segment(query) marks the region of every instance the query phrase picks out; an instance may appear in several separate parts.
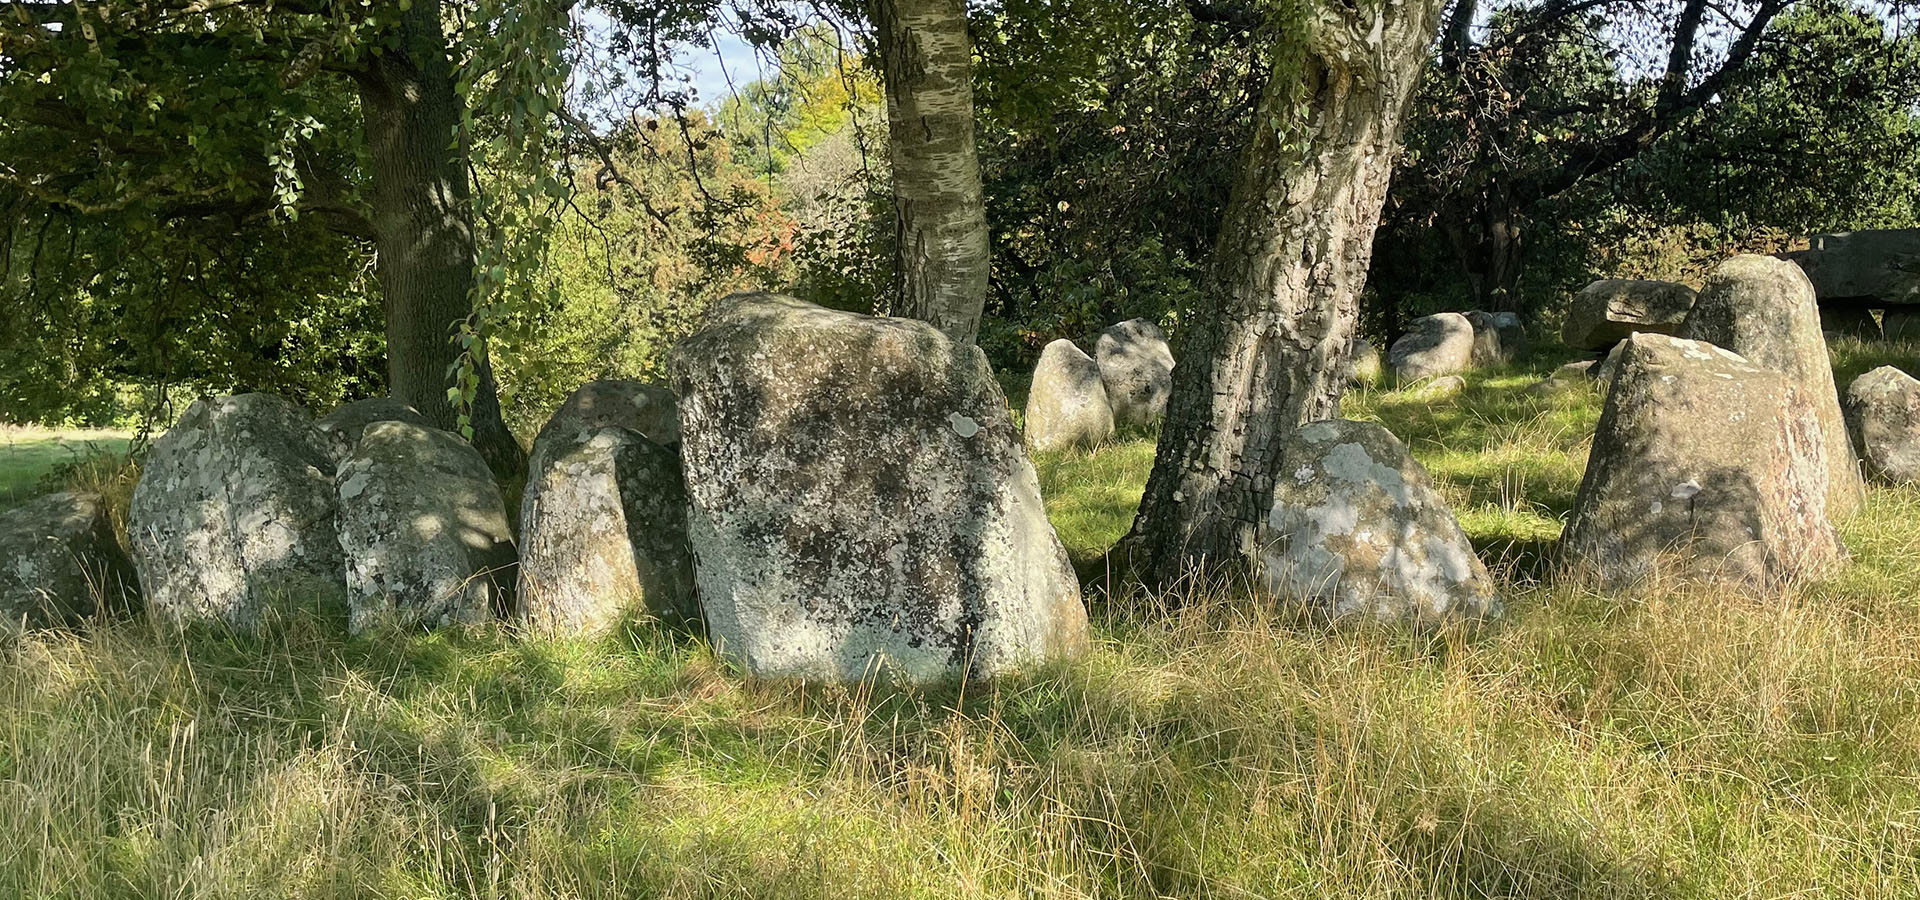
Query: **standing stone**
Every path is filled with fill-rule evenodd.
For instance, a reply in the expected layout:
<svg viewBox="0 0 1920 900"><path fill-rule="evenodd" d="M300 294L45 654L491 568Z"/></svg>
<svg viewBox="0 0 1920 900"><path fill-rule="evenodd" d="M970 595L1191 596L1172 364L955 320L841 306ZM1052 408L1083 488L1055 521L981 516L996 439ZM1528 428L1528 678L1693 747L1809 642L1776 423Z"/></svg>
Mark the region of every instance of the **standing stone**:
<svg viewBox="0 0 1920 900"><path fill-rule="evenodd" d="M1388 362L1400 382L1409 382L1467 371L1474 363L1475 333L1472 323L1459 313L1440 313L1413 320L1408 326L1408 331L1392 344L1388 356Z"/></svg>
<svg viewBox="0 0 1920 900"><path fill-rule="evenodd" d="M691 622L698 617L686 523L687 498L680 465L677 403L668 389L636 382L597 382L581 388L541 430L530 455L530 473L521 509L519 616L543 631L596 634L616 624L634 608L671 623Z"/></svg>
<svg viewBox="0 0 1920 900"><path fill-rule="evenodd" d="M1829 339L1840 338L1850 338L1866 342L1880 342L1885 336L1880 323L1869 309L1856 307L1839 307L1835 308L1822 308L1819 312L1822 331Z"/></svg>
<svg viewBox="0 0 1920 900"><path fill-rule="evenodd" d="M1474 329L1473 365L1477 367L1492 367L1510 362L1525 353L1528 345L1523 324L1517 314L1510 312L1491 313L1483 311L1471 311L1464 314Z"/></svg>
<svg viewBox="0 0 1920 900"><path fill-rule="evenodd" d="M1675 334L1697 299L1695 292L1686 286L1667 282L1605 279L1591 283L1571 299L1562 331L1563 344L1577 350L1606 351L1633 333Z"/></svg>
<svg viewBox="0 0 1920 900"><path fill-rule="evenodd" d="M1868 373L1855 380L1848 389L1844 410L1851 433L1868 473L1892 483L1920 483L1920 381L1895 367L1887 366Z"/></svg>
<svg viewBox="0 0 1920 900"><path fill-rule="evenodd" d="M350 457L366 428L375 422L390 421L405 422L423 427L432 427L431 423L410 405L388 396L349 402L317 421L317 428L327 442L329 453L336 467Z"/></svg>
<svg viewBox="0 0 1920 900"><path fill-rule="evenodd" d="M1381 382L1385 371L1381 355L1375 346L1363 337L1355 337L1350 346L1348 357L1349 375L1347 381L1352 384L1373 385Z"/></svg>
<svg viewBox="0 0 1920 900"><path fill-rule="evenodd" d="M1771 257L1742 254L1722 263L1711 275L1681 330L1682 337L1711 343L1740 355L1752 364L1783 373L1802 390L1819 415L1829 468L1828 497L1830 514L1838 518L1855 512L1864 501L1864 486L1848 434L1811 284L1795 264Z"/></svg>
<svg viewBox="0 0 1920 900"><path fill-rule="evenodd" d="M1287 439L1258 558L1263 585L1277 596L1308 602L1333 617L1365 616L1380 620L1434 621L1451 616L1479 617L1497 614L1502 605L1493 581L1426 472L1396 437L1377 424L1338 420L1303 425Z"/></svg>
<svg viewBox="0 0 1920 900"><path fill-rule="evenodd" d="M721 302L704 328L675 348L670 361L683 412L683 452L691 505L689 521L703 612L719 653L755 676L855 680L881 667L912 681L990 678L1082 652L1088 641L1087 619L1073 570L1045 514L1034 470L1023 454L999 387L978 347L955 344L927 323L832 311L783 296L744 293Z"/></svg>
<svg viewBox="0 0 1920 900"><path fill-rule="evenodd" d="M516 557L501 495L483 458L471 445L447 431L389 420L368 426L350 458L340 468L335 480L339 499L339 543L345 555L351 631L358 634L374 627L430 628L483 622L510 607Z"/></svg>
<svg viewBox="0 0 1920 900"><path fill-rule="evenodd" d="M1107 395L1099 365L1069 340L1061 339L1049 344L1043 351L1034 373L1025 411L1025 441L1030 450L1049 451L1094 447L1115 433L1115 416Z"/></svg>
<svg viewBox="0 0 1920 900"><path fill-rule="evenodd" d="M129 508L128 529L132 554L151 615L164 622L220 621L245 631L257 627L269 608L337 608L343 596L343 571L335 521L336 503L326 442L303 409L264 393L199 399L151 448Z"/></svg>
<svg viewBox="0 0 1920 900"><path fill-rule="evenodd" d="M1159 326L1145 319L1135 319L1112 326L1101 333L1096 346L1097 363L1116 425L1154 425L1164 419L1171 390L1175 361L1165 334Z"/></svg>
<svg viewBox="0 0 1920 900"><path fill-rule="evenodd" d="M101 496L87 493L57 493L32 499L0 515L0 633L23 628L43 628L76 624L106 608L118 608L135 593L137 576L116 538Z"/></svg>
<svg viewBox="0 0 1920 900"><path fill-rule="evenodd" d="M1606 585L1621 586L1665 572L1699 580L1737 583L1769 592L1801 578L1818 576L1846 554L1827 516L1825 443L1813 399L1787 376L1708 343L1640 333L1622 347L1588 463L1561 546L1566 561Z"/></svg>

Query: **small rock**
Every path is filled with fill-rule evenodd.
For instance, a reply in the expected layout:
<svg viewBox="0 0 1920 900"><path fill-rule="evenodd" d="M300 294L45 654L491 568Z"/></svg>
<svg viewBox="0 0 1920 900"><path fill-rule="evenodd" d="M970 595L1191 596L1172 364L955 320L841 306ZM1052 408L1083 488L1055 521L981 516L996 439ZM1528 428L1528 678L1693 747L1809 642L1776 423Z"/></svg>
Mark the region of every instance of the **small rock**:
<svg viewBox="0 0 1920 900"><path fill-rule="evenodd" d="M1493 581L1426 472L1397 438L1377 424L1337 420L1304 425L1287 438L1258 557L1261 579L1268 590L1281 597L1313 603L1332 617L1365 616L1381 620L1431 621L1453 616L1478 617L1499 614L1502 605Z"/></svg>
<svg viewBox="0 0 1920 900"><path fill-rule="evenodd" d="M1388 362L1398 379L1404 383L1453 374L1467 370L1474 364L1475 334L1471 321L1459 313L1440 313L1413 320L1408 326L1408 331L1395 341L1388 354Z"/></svg>
<svg viewBox="0 0 1920 900"><path fill-rule="evenodd" d="M1493 367L1510 362L1526 352L1528 344L1524 328L1517 314L1510 312L1491 313L1483 311L1471 311L1464 314L1474 329L1475 341L1472 364L1477 367Z"/></svg>
<svg viewBox="0 0 1920 900"><path fill-rule="evenodd" d="M1115 433L1115 417L1107 395L1099 365L1069 340L1061 339L1051 343L1044 349L1035 371L1025 411L1025 441L1030 450L1049 451L1093 447L1110 438Z"/></svg>
<svg viewBox="0 0 1920 900"><path fill-rule="evenodd" d="M358 634L375 627L427 628L480 623L510 609L516 557L501 495L483 457L469 444L449 432L404 422L389 421L370 424L335 478L339 500L339 542L345 556L351 631Z"/></svg>
<svg viewBox="0 0 1920 900"><path fill-rule="evenodd" d="M1159 326L1145 319L1135 319L1112 326L1101 333L1096 346L1097 363L1116 425L1154 425L1164 418L1172 387L1172 375L1175 363L1166 335Z"/></svg>
<svg viewBox="0 0 1920 900"><path fill-rule="evenodd" d="M1381 355L1375 346L1363 337L1355 337L1351 343L1348 356L1349 375L1347 381L1352 384L1369 385L1378 384L1384 376L1384 367Z"/></svg>
<svg viewBox="0 0 1920 900"><path fill-rule="evenodd" d="M100 496L86 493L57 493L32 499L0 515L0 631L73 625L105 609L119 608L137 592L137 576L117 540Z"/></svg>
<svg viewBox="0 0 1920 900"><path fill-rule="evenodd" d="M1416 398L1427 400L1439 400L1457 395L1465 390L1466 382L1462 376L1452 375L1433 379L1418 387L1413 393Z"/></svg>
<svg viewBox="0 0 1920 900"><path fill-rule="evenodd" d="M1851 433L1868 473L1891 483L1920 483L1920 381L1896 368L1887 365L1855 379L1848 389L1844 411Z"/></svg>
<svg viewBox="0 0 1920 900"><path fill-rule="evenodd" d="M1577 350L1606 351L1634 333L1672 334L1677 331L1695 302L1695 292L1687 286L1665 282L1606 279L1592 283L1571 299L1562 331L1563 344Z"/></svg>

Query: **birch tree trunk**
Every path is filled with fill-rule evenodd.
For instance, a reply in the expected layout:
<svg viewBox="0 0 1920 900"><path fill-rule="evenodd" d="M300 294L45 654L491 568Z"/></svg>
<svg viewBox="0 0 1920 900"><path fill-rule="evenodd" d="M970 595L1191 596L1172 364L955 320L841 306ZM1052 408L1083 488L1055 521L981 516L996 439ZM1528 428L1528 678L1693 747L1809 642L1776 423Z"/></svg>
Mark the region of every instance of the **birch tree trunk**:
<svg viewBox="0 0 1920 900"><path fill-rule="evenodd" d="M890 158L897 217L899 314L931 322L956 341L971 344L977 335L987 295L990 272L989 242L975 136L970 48L964 0L870 0L869 11L877 33L888 105Z"/></svg>
<svg viewBox="0 0 1920 900"><path fill-rule="evenodd" d="M404 15L396 44L373 56L357 77L370 158L372 212L386 320L389 390L394 397L413 406L439 428L456 430L458 411L446 394L453 381L448 371L460 352L451 339L453 326L471 313L475 245L465 154L454 144L463 104L456 91L437 0L415 0ZM493 375L483 359L479 394L472 409L473 442L497 478L507 482L525 476L526 454L503 422Z"/></svg>
<svg viewBox="0 0 1920 900"><path fill-rule="evenodd" d="M1443 0L1357 0L1345 3L1299 0L1294 9L1256 118L1258 131L1245 156L1210 263L1202 308L1189 326L1161 440L1141 508L1123 553L1139 575L1166 584L1193 570L1238 564L1255 553L1278 467L1277 451L1285 437L1302 423L1338 417L1343 371L1404 118L1436 33Z"/></svg>

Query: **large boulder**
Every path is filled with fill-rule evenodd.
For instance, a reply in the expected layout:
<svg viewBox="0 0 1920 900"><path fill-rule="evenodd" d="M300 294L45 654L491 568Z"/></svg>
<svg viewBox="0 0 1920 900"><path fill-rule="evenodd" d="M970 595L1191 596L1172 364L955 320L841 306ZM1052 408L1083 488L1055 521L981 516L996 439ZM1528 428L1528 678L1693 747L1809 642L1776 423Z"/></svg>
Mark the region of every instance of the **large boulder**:
<svg viewBox="0 0 1920 900"><path fill-rule="evenodd" d="M244 630L257 627L270 608L337 608L343 596L344 576L335 520L334 467L325 442L308 414L292 403L270 395L252 394L198 399L151 447L129 507L127 532L149 612L163 622L219 621Z"/></svg>
<svg viewBox="0 0 1920 900"><path fill-rule="evenodd" d="M378 626L424 628L481 623L510 608L516 558L502 498L484 459L471 445L445 430L389 420L370 424L335 478L339 500L339 542L345 556L351 630L356 634Z"/></svg>
<svg viewBox="0 0 1920 900"><path fill-rule="evenodd" d="M1164 419L1172 387L1172 377L1175 361L1165 333L1159 326L1145 319L1135 319L1112 326L1101 333L1096 346L1096 360L1116 425L1153 425Z"/></svg>
<svg viewBox="0 0 1920 900"><path fill-rule="evenodd" d="M1404 334L1392 344L1388 354L1388 363L1400 382L1409 382L1467 371L1474 363L1476 342L1473 324L1464 316L1457 313L1440 313L1413 320Z"/></svg>
<svg viewBox="0 0 1920 900"><path fill-rule="evenodd" d="M1512 312L1493 313L1475 310L1464 314L1474 329L1473 365L1477 367L1492 367L1510 362L1524 354L1529 349L1524 325L1518 315Z"/></svg>
<svg viewBox="0 0 1920 900"><path fill-rule="evenodd" d="M1724 262L1713 271L1681 330L1680 336L1718 346L1743 356L1749 363L1783 373L1800 388L1819 416L1829 469L1828 494L1830 514L1843 517L1858 509L1864 500L1864 486L1848 434L1811 284L1795 264L1771 257L1741 254Z"/></svg>
<svg viewBox="0 0 1920 900"><path fill-rule="evenodd" d="M105 609L119 608L136 590L137 577L115 535L102 497L86 493L58 493L35 498L0 514L0 632L24 628L41 628L75 624Z"/></svg>
<svg viewBox="0 0 1920 900"><path fill-rule="evenodd" d="M1606 279L1591 283L1571 299L1562 328L1562 342L1575 350L1606 351L1633 333L1675 334L1686 318L1696 299L1695 291L1683 285L1657 281Z"/></svg>
<svg viewBox="0 0 1920 900"><path fill-rule="evenodd" d="M1806 273L1822 305L1850 305L1870 308L1920 304L1920 229L1889 229L1814 235L1807 250L1781 254L1782 258L1795 262Z"/></svg>
<svg viewBox="0 0 1920 900"><path fill-rule="evenodd" d="M636 382L596 382L580 389L540 431L530 455L530 472L521 508L519 617L542 631L600 633L637 608L675 624L698 618L686 524L687 498L680 467L677 413L662 414L678 407L669 390ZM672 442L656 441L648 431Z"/></svg>
<svg viewBox="0 0 1920 900"><path fill-rule="evenodd" d="M1115 433L1115 416L1107 395L1100 366L1069 340L1061 339L1049 344L1043 351L1034 373L1025 410L1025 443L1032 450L1048 451L1094 447Z"/></svg>
<svg viewBox="0 0 1920 900"><path fill-rule="evenodd" d="M1075 575L1045 513L1035 476L983 353L973 346L957 345L926 323L832 311L786 297L748 293L723 300L702 329L675 348L670 361L683 412L683 455L691 504L690 525L702 608L718 652L756 676L854 680L881 667L912 681L989 678L1083 651L1089 635Z"/></svg>
<svg viewBox="0 0 1920 900"><path fill-rule="evenodd" d="M1279 596L1310 603L1332 617L1359 616L1382 620L1430 621L1453 616L1478 617L1499 613L1501 604L1494 582L1422 466L1396 437L1378 424L1338 420L1306 424L1287 437L1257 560L1264 586Z"/></svg>
<svg viewBox="0 0 1920 900"><path fill-rule="evenodd" d="M1736 583L1767 591L1824 571L1845 554L1826 514L1828 469L1824 438L1813 398L1791 378L1711 344L1661 335L1639 334L1629 338L1616 356L1616 371L1562 545L1563 558L1575 568L1607 585L1620 586L1662 574L1707 581Z"/></svg>
<svg viewBox="0 0 1920 900"><path fill-rule="evenodd" d="M1844 410L1851 433L1868 473L1892 483L1920 483L1920 381L1896 368L1890 366L1877 369L1858 378L1849 386Z"/></svg>
<svg viewBox="0 0 1920 900"><path fill-rule="evenodd" d="M429 421L412 406L391 397L381 397L348 402L317 421L316 427L325 440L330 455L336 467L350 457L367 427L377 422L390 421L406 422L423 427L433 427Z"/></svg>

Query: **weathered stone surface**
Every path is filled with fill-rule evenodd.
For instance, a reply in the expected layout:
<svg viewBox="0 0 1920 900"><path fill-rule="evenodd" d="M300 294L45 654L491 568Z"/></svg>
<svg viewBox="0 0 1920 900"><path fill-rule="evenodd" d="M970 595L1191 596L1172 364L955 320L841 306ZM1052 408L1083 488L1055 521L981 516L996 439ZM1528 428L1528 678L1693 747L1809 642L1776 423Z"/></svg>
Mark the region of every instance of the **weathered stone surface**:
<svg viewBox="0 0 1920 900"><path fill-rule="evenodd" d="M350 629L357 634L375 627L429 628L483 622L510 608L516 557L501 495L483 458L472 446L449 432L402 422L371 423L335 478L339 500L339 542L344 554L350 609Z"/></svg>
<svg viewBox="0 0 1920 900"><path fill-rule="evenodd" d="M1337 420L1308 424L1295 431L1285 446L1258 557L1261 580L1276 595L1314 604L1331 616L1365 616L1377 619L1429 621L1451 616L1477 617L1496 614L1502 609L1496 586L1425 471L1397 438L1377 424Z"/></svg>
<svg viewBox="0 0 1920 900"><path fill-rule="evenodd" d="M1686 286L1667 282L1605 279L1590 284L1571 299L1562 330L1563 343L1574 350L1607 351L1633 333L1675 334L1696 300L1695 292Z"/></svg>
<svg viewBox="0 0 1920 900"><path fill-rule="evenodd" d="M1880 323L1869 309L1854 307L1822 308L1819 312L1822 331L1829 339L1850 338L1866 342L1880 342L1885 336Z"/></svg>
<svg viewBox="0 0 1920 900"><path fill-rule="evenodd" d="M1620 586L1659 574L1773 590L1800 578L1817 576L1845 554L1826 514L1827 464L1819 418L1810 397L1787 376L1708 343L1640 333L1623 345L1586 470L1562 544L1563 557L1575 568L1607 585Z"/></svg>
<svg viewBox="0 0 1920 900"><path fill-rule="evenodd" d="M1523 355L1529 347L1524 327L1517 314L1510 312L1493 313L1475 310L1464 314L1474 329L1473 365L1477 367L1492 367L1507 363Z"/></svg>
<svg viewBox="0 0 1920 900"><path fill-rule="evenodd" d="M1713 271L1680 332L1680 336L1710 343L1740 355L1750 363L1782 373L1799 386L1819 416L1829 468L1828 497L1830 516L1851 515L1864 501L1864 487L1840 407L1839 396L1811 285L1795 264L1771 257L1741 254L1726 261Z"/></svg>
<svg viewBox="0 0 1920 900"><path fill-rule="evenodd" d="M1886 366L1861 376L1849 386L1844 410L1851 434L1868 474L1893 483L1920 483L1920 380L1894 367Z"/></svg>
<svg viewBox="0 0 1920 900"><path fill-rule="evenodd" d="M1920 229L1888 229L1817 235L1811 238L1809 249L1780 255L1805 271L1823 306L1845 304L1866 307L1920 305Z"/></svg>
<svg viewBox="0 0 1920 900"><path fill-rule="evenodd" d="M580 433L596 431L609 426L626 428L661 446L676 446L680 439L678 403L672 390L664 386L633 380L602 380L588 383L575 391L551 417L535 438L535 447L554 434L568 433L568 441Z"/></svg>
<svg viewBox="0 0 1920 900"><path fill-rule="evenodd" d="M0 515L0 632L23 628L43 628L74 624L103 610L121 607L137 590L137 577L115 535L102 498L89 493L57 493L32 499Z"/></svg>
<svg viewBox="0 0 1920 900"><path fill-rule="evenodd" d="M604 382L582 388L541 431L530 455L530 473L521 508L519 616L541 630L592 634L603 631L636 608L669 622L688 622L698 618L686 524L687 497L680 467L677 414L660 414L678 405L668 389L628 381L616 390ZM673 439L670 446L648 438L642 428Z"/></svg>
<svg viewBox="0 0 1920 900"><path fill-rule="evenodd" d="M1529 387L1527 392L1538 395L1551 394L1565 390L1590 390L1601 383L1597 373L1604 361L1597 359L1583 359L1562 365L1540 381Z"/></svg>
<svg viewBox="0 0 1920 900"><path fill-rule="evenodd" d="M1474 364L1475 334L1471 321L1459 313L1440 313L1413 320L1406 331L1389 349L1388 362L1399 381L1408 382L1466 371Z"/></svg>
<svg viewBox="0 0 1920 900"><path fill-rule="evenodd" d="M132 552L150 614L165 622L220 621L241 629L255 628L270 608L336 608L343 596L344 577L335 521L336 500L332 485L333 466L323 438L306 412L284 399L261 394L199 399L151 448L130 506L127 523Z"/></svg>
<svg viewBox="0 0 1920 900"><path fill-rule="evenodd" d="M1049 344L1043 351L1034 373L1024 416L1026 446L1035 450L1049 451L1093 447L1111 437L1115 430L1115 416L1107 395L1099 365L1069 340L1061 339Z"/></svg>
<svg viewBox="0 0 1920 900"><path fill-rule="evenodd" d="M1153 425L1164 419L1172 387L1172 377L1175 361L1165 334L1159 326L1145 319L1135 319L1112 326L1101 333L1096 346L1096 359L1116 425Z"/></svg>
<svg viewBox="0 0 1920 900"><path fill-rule="evenodd" d="M1890 308L1883 313L1882 323L1885 340L1895 342L1903 342L1920 343L1920 308Z"/></svg>
<svg viewBox="0 0 1920 900"><path fill-rule="evenodd" d="M432 427L431 423L411 406L388 396L349 402L317 421L316 426L327 443L329 454L336 467L349 457L367 427L375 422L390 421L406 422L423 427Z"/></svg>
<svg viewBox="0 0 1920 900"><path fill-rule="evenodd" d="M1348 383L1370 385L1379 383L1384 376L1385 369L1381 355L1375 346L1365 338L1355 337L1350 345L1348 361L1349 372Z"/></svg>
<svg viewBox="0 0 1920 900"><path fill-rule="evenodd" d="M1074 573L1044 511L1034 471L1022 452L998 385L978 348L954 345L929 324L832 311L781 296L747 293L723 300L702 330L676 347L670 361L683 410L683 452L692 509L689 518L702 606L718 651L756 676L852 680L880 666L915 681L994 677L1084 650L1088 624Z"/></svg>

